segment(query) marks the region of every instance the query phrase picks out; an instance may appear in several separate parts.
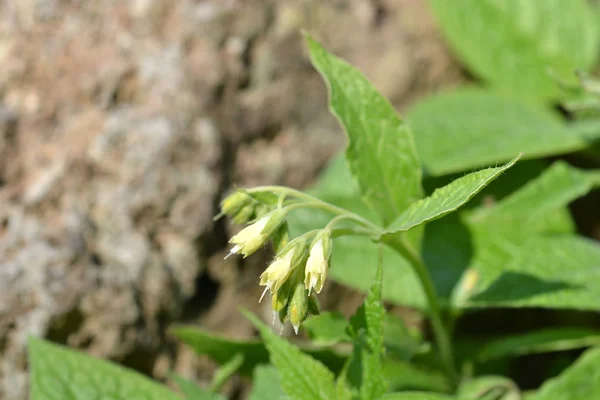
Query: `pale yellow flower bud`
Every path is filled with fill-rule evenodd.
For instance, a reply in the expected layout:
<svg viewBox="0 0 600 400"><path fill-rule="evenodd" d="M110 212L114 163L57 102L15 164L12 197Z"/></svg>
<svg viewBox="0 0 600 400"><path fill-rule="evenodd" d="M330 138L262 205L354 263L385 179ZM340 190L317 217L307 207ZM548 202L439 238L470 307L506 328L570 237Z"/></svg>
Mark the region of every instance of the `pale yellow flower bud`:
<svg viewBox="0 0 600 400"><path fill-rule="evenodd" d="M266 286L265 290L259 301L260 302L268 289L272 292L277 292L290 275L295 266L292 263L294 256L294 251L287 251L280 257L276 258L260 276L260 286Z"/></svg>
<svg viewBox="0 0 600 400"><path fill-rule="evenodd" d="M257 221L243 229L236 235L230 239L230 243L234 244L226 258L233 254L241 253L246 257L257 251L260 247L264 245L285 220L285 213L281 211L277 210L261 218Z"/></svg>
<svg viewBox="0 0 600 400"><path fill-rule="evenodd" d="M241 209L250 204L254 201L251 196L245 193L237 191L225 198L221 204L221 210L223 214L230 216L235 216Z"/></svg>
<svg viewBox="0 0 600 400"><path fill-rule="evenodd" d="M310 294L313 289L318 293L321 291L326 278L330 256L331 240L328 232L323 232L323 234L319 235L313 243L308 258L305 269L305 279L304 283Z"/></svg>

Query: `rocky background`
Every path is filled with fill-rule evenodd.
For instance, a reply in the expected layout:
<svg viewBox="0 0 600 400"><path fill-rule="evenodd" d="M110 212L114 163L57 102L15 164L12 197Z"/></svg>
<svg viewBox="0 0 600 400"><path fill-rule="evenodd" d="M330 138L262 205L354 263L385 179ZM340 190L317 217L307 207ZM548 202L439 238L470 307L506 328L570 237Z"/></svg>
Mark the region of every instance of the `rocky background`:
<svg viewBox="0 0 600 400"><path fill-rule="evenodd" d="M400 110L422 95L464 79L462 70L446 49L424 0L94 0L0 0L0 399L25 399L27 386L25 342L28 335L37 335L113 360L160 379L171 369L200 380L210 378L211 365L171 339L166 332L167 325L184 321L238 336L253 335L253 330L236 309L241 304L263 314L271 313L256 303L261 291L256 282L269 256L223 260L228 238L235 229L225 221L212 222L222 195L235 185L280 184L303 188L311 183L332 155L344 147L344 135L327 111L325 86L310 65L298 32L306 28L332 51L359 67ZM335 307L353 293L329 283L325 307ZM233 397L240 396L240 386L234 381L228 389Z"/></svg>

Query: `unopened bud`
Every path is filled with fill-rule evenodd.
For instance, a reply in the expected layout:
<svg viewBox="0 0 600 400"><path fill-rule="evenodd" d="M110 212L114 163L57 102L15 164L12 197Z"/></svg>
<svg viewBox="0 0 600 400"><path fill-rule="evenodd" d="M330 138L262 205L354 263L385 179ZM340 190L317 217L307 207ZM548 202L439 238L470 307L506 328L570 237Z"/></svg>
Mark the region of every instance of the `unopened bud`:
<svg viewBox="0 0 600 400"><path fill-rule="evenodd" d="M253 219L255 214L255 209L254 205L250 204L248 204L240 209L239 211L232 216L232 219L235 224L242 225L247 223Z"/></svg>
<svg viewBox="0 0 600 400"><path fill-rule="evenodd" d="M295 333L298 334L299 328L301 324L306 318L308 314L308 294L306 289L304 283L301 282L296 285L292 298L288 307L288 316L294 328Z"/></svg>
<svg viewBox="0 0 600 400"><path fill-rule="evenodd" d="M237 191L225 198L221 204L221 212L226 215L231 216L235 216L241 209L250 204L254 201L251 196L241 191Z"/></svg>
<svg viewBox="0 0 600 400"><path fill-rule="evenodd" d="M259 218L267 214L271 211L271 207L268 205L263 203L257 202L256 202L254 210L255 212L256 218Z"/></svg>

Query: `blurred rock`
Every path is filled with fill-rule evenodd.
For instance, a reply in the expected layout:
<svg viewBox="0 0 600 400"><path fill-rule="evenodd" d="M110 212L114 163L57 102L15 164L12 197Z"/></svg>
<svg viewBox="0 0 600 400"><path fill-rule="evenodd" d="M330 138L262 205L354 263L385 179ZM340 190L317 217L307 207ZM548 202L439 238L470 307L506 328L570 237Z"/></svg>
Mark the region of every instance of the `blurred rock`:
<svg viewBox="0 0 600 400"><path fill-rule="evenodd" d="M256 282L269 257L267 250L248 260L222 260L230 224L211 220L222 194L234 185L283 184L300 187L310 184L329 158L345 144L342 131L327 111L325 86L310 65L298 30L306 29L326 44L327 48L358 66L400 109L428 91L462 80L460 70L445 49L423 0L345 0L330 2L315 0L181 0L173 2L162 0L75 2L56 0L10 0L0 3L0 257L0 399L26 399L25 337L34 334L118 361L159 377L173 367L185 375L209 379L210 371L189 371L206 362L193 363L184 349L174 356L164 330L171 321L195 322L230 334L249 335L254 331L236 309L243 303L262 315L267 310L256 302L261 291Z"/></svg>

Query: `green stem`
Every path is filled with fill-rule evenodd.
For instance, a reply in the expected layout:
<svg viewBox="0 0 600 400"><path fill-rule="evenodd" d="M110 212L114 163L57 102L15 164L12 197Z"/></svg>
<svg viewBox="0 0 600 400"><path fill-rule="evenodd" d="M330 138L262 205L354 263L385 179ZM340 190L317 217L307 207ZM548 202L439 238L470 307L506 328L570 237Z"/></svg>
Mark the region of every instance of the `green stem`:
<svg viewBox="0 0 600 400"><path fill-rule="evenodd" d="M411 246L407 244L403 238L397 237L391 237L382 241L401 254L409 261L418 277L420 281L429 304L429 310L433 331L436 341L444 366L452 381L456 383L457 375L454 360L452 345L448 331L445 326L442 319L441 308L432 278L420 255L413 250Z"/></svg>
<svg viewBox="0 0 600 400"><path fill-rule="evenodd" d="M280 193L285 193L286 195L307 201L307 203L299 203L288 206L290 211L294 209L306 207L311 208L315 208L323 210L339 216L344 216L366 227L379 231L381 231L381 227L360 216L346 210L346 209L330 204L315 197L291 188L279 186L261 186L246 190L250 193L268 191Z"/></svg>

